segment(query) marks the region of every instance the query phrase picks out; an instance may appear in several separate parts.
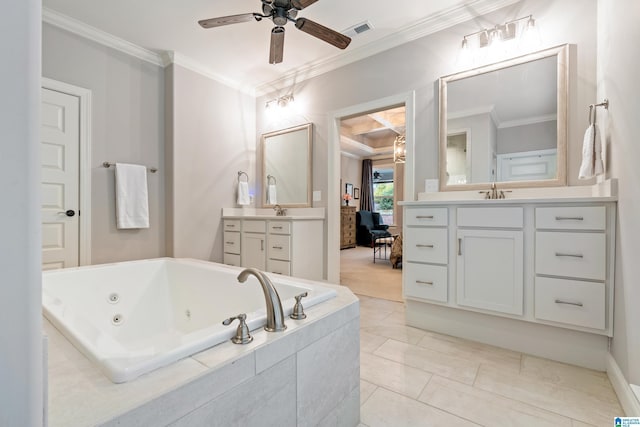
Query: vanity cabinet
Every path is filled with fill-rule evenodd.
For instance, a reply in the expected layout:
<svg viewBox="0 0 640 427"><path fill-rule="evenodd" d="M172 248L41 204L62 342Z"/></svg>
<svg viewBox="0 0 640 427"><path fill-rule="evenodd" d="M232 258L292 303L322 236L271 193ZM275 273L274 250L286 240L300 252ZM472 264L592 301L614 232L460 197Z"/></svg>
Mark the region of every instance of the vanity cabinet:
<svg viewBox="0 0 640 427"><path fill-rule="evenodd" d="M272 273L292 276L315 280L322 280L324 266L323 241L323 218L304 219L304 217L286 218L272 216L267 219L253 217L241 218L223 218L224 238L224 262L230 265L255 268Z"/></svg>
<svg viewBox="0 0 640 427"><path fill-rule="evenodd" d="M467 201L459 203L405 202L403 291L405 299L470 311L608 336L612 335L615 203L573 203L560 199L553 201L543 201L523 203L516 200L501 200L477 202Z"/></svg>

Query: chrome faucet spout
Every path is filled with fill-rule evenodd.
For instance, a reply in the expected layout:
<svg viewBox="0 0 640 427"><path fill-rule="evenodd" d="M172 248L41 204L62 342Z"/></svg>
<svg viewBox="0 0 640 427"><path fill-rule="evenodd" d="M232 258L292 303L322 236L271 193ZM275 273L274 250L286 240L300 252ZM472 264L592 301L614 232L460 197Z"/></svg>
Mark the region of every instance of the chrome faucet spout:
<svg viewBox="0 0 640 427"><path fill-rule="evenodd" d="M286 328L284 321L284 315L281 301L277 291L268 277L262 272L254 268L246 268L239 274L237 278L239 282L244 283L250 274L256 277L262 288L265 297L267 316L267 323L264 329L270 332L284 331Z"/></svg>

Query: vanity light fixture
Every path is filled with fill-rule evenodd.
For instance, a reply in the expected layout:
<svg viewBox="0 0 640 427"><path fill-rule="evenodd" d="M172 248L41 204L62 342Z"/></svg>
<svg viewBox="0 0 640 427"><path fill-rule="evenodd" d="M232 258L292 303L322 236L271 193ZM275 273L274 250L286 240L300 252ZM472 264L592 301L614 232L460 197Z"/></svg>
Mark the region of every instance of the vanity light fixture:
<svg viewBox="0 0 640 427"><path fill-rule="evenodd" d="M286 95L267 101L265 105L265 109L280 108L285 108L290 107L294 103L294 99L293 95Z"/></svg>
<svg viewBox="0 0 640 427"><path fill-rule="evenodd" d="M394 141L394 163L405 163L406 159L406 139L405 135L398 135Z"/></svg>
<svg viewBox="0 0 640 427"><path fill-rule="evenodd" d="M478 31L463 36L461 47L463 51L470 51L470 43L476 36L478 41L477 47L481 48L486 47L496 47L497 44L514 39L517 37L532 37L539 39L535 20L532 15L528 15L507 22L503 24L498 24L491 28L484 28Z"/></svg>

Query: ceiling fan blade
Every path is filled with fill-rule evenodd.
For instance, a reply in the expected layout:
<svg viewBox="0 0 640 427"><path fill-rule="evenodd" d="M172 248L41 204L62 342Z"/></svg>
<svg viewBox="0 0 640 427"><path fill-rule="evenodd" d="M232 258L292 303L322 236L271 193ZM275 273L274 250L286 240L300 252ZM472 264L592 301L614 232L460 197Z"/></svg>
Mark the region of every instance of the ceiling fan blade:
<svg viewBox="0 0 640 427"><path fill-rule="evenodd" d="M282 26L277 26L272 29L271 35L271 39L269 61L270 64L274 64L281 63L283 60L284 40L285 30Z"/></svg>
<svg viewBox="0 0 640 427"><path fill-rule="evenodd" d="M313 4L319 0L291 0L291 2L292 6L298 10L301 10Z"/></svg>
<svg viewBox="0 0 640 427"><path fill-rule="evenodd" d="M305 18L300 18L296 20L295 25L298 29L337 47L344 50L351 42L351 38L315 22Z"/></svg>
<svg viewBox="0 0 640 427"><path fill-rule="evenodd" d="M255 19L254 17L254 13L244 13L246 14L241 14L207 19L198 21L198 24L205 28L209 28L216 27L238 23L247 22Z"/></svg>

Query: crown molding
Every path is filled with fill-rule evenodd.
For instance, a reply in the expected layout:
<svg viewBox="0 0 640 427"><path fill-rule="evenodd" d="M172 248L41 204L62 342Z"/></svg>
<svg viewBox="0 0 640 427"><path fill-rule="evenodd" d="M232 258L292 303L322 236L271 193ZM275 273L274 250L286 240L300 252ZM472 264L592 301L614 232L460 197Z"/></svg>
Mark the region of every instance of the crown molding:
<svg viewBox="0 0 640 427"><path fill-rule="evenodd" d="M189 57L174 51L163 52L163 57L166 65L173 64L183 67L220 83L226 86L237 90L250 96L255 97L256 95L254 88L239 84L237 81L229 79L219 74L213 72L204 65L196 61Z"/></svg>
<svg viewBox="0 0 640 427"><path fill-rule="evenodd" d="M163 67L166 65L161 54L144 48L108 33L98 29L76 19L60 13L48 8L42 7L42 21L103 45L114 49L153 64Z"/></svg>
<svg viewBox="0 0 640 427"><path fill-rule="evenodd" d="M260 84L255 89L256 95L261 96L293 85L300 82L317 76L398 46L481 16L521 1L522 0L473 0L432 15L400 31L350 51L335 55L327 59L312 62L288 72L278 79Z"/></svg>

